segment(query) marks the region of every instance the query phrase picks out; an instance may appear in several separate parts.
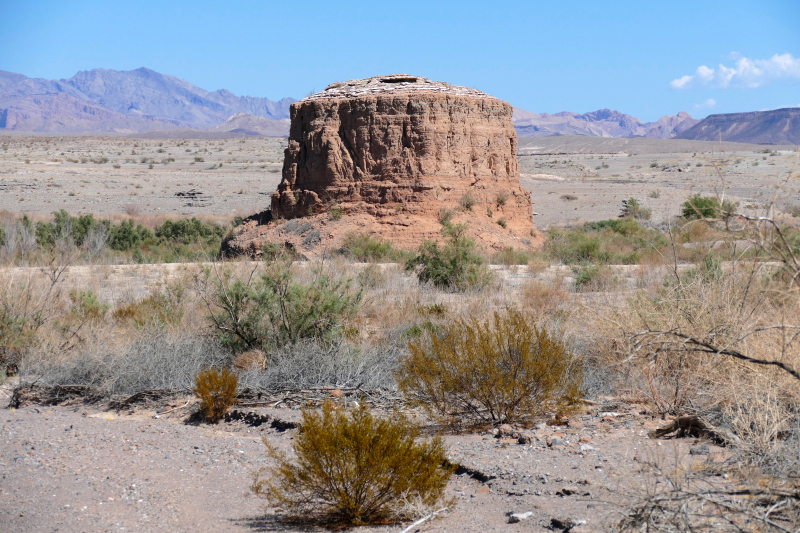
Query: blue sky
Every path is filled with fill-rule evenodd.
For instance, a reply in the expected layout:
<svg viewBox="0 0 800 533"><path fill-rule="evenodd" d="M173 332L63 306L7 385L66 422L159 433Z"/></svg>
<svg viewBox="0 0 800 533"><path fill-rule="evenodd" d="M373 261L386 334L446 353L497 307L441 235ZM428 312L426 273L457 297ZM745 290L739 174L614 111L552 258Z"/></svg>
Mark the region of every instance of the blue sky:
<svg viewBox="0 0 800 533"><path fill-rule="evenodd" d="M2 0L0 4L0 69L48 79L71 78L77 71L98 68L128 70L143 66L183 78L207 90L226 88L239 95L299 98L334 81L395 72L405 72L481 89L528 111L551 113L561 111L587 112L602 108L616 109L647 121L684 110L699 118L708 114L800 106L800 3L796 0L547 1L375 1L344 0L276 2L270 1L186 1Z"/></svg>

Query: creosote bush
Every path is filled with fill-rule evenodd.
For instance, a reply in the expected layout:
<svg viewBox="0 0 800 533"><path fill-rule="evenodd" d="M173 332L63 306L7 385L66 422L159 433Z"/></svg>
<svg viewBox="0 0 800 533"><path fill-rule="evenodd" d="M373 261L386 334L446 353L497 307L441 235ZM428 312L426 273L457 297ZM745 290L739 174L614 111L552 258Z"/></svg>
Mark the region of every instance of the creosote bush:
<svg viewBox="0 0 800 533"><path fill-rule="evenodd" d="M334 525L358 525L372 523L387 523L413 518L407 510L407 503L415 502L430 508L441 501L452 469L446 467L446 449L440 436L425 442L415 442L420 434L420 428L396 412L391 419L376 419L364 403L350 412L336 411L332 403L328 402L323 405L321 413L311 409L304 409L301 429L292 446L298 461L294 462L264 439L270 457L277 462L276 466L255 472L251 490L274 505L287 509L291 519L326 523Z"/></svg>
<svg viewBox="0 0 800 533"><path fill-rule="evenodd" d="M544 412L568 410L581 395L582 367L577 357L571 353L557 332L549 331L543 326L531 324L529 318L517 311L509 309L503 313L495 313L493 320L482 321L477 314L456 320L409 342L410 355L401 363L396 375L399 387L413 403L436 415L453 420L465 415L476 421L499 423L528 418Z"/></svg>
<svg viewBox="0 0 800 533"><path fill-rule="evenodd" d="M228 409L234 404L238 382L237 376L229 371L227 367L220 371L215 368L208 368L197 374L195 387L193 391L201 400L201 407L209 421L214 423L223 417Z"/></svg>

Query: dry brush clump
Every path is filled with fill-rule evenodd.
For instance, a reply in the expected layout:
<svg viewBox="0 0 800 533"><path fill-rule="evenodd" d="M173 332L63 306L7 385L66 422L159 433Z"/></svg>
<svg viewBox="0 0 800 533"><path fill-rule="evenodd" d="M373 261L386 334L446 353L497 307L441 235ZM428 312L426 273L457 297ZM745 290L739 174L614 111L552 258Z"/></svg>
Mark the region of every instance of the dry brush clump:
<svg viewBox="0 0 800 533"><path fill-rule="evenodd" d="M226 367L221 370L209 367L198 373L195 379L194 393L201 401L201 408L205 415L207 420L214 424L221 419L234 403L237 391L238 378Z"/></svg>
<svg viewBox="0 0 800 533"><path fill-rule="evenodd" d="M453 421L463 418L495 424L529 418L548 411L562 412L572 408L581 395L582 363L569 349L558 333L540 324L532 324L528 317L510 308L502 313L496 312L493 318L485 321L478 314L455 320L409 343L409 355L401 363L397 373L399 387L411 401L435 415Z"/></svg>
<svg viewBox="0 0 800 533"><path fill-rule="evenodd" d="M747 382L769 384L777 380L793 391L792 378L777 368L778 364L793 367L800 362L794 320L799 309L797 302L775 297L782 293L773 283L761 264L723 265L709 262L683 274L676 273L654 294L639 292L630 299L626 307L618 308L602 319L608 330L600 345L611 363L620 369L633 393L652 404L659 413L676 415L709 411L720 413L729 402L740 402L733 396L753 387L744 387Z"/></svg>
<svg viewBox="0 0 800 533"><path fill-rule="evenodd" d="M619 372L621 387L637 400L649 403L659 414L678 416L674 422L696 420L704 435L730 448L730 462L686 468L667 477L669 482L635 501L620 529L636 531L794 531L800 523L800 490L795 473L800 471L800 333L800 303L798 250L792 231L764 218L746 222L738 236L760 252L746 261L722 262L710 255L690 270L674 267L661 286L650 292L642 291L600 320L596 345L601 356Z"/></svg>
<svg viewBox="0 0 800 533"><path fill-rule="evenodd" d="M252 491L288 513L287 519L302 522L319 522L334 526L353 526L372 523L392 523L413 517L412 507L430 509L442 503L445 488L452 471L448 464L443 440L439 437L418 443L421 429L396 412L389 420L374 417L364 402L350 412L336 411L331 402L323 404L322 412L304 408L300 432L293 442L294 462L264 439L269 456L276 464L255 473Z"/></svg>

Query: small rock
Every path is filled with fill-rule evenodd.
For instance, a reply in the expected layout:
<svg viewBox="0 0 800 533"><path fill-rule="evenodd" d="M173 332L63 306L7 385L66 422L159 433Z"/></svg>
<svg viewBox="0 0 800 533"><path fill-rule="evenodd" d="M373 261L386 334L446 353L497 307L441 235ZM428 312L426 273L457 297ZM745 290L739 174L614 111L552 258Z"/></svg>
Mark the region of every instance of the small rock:
<svg viewBox="0 0 800 533"><path fill-rule="evenodd" d="M529 511L521 513L514 513L509 516L508 523L517 523L529 518L533 515L532 511Z"/></svg>
<svg viewBox="0 0 800 533"><path fill-rule="evenodd" d="M330 392L330 395L335 398L339 398L343 396L343 392L339 389L335 389Z"/></svg>
<svg viewBox="0 0 800 533"><path fill-rule="evenodd" d="M595 448L589 444L582 444L580 447L580 451L584 451L582 452L589 451L593 451L597 449Z"/></svg>
<svg viewBox="0 0 800 533"><path fill-rule="evenodd" d="M593 440L592 437L586 436L581 436L578 442L581 443L587 443L592 441Z"/></svg>
<svg viewBox="0 0 800 533"><path fill-rule="evenodd" d="M710 453L710 449L708 445L707 444L703 444L701 445L696 447L690 448L689 453L692 455L707 455Z"/></svg>
<svg viewBox="0 0 800 533"><path fill-rule="evenodd" d="M569 532L573 528L580 525L586 524L585 520L576 519L565 517L556 517L551 519L551 526L553 529L560 530L565 532Z"/></svg>
<svg viewBox="0 0 800 533"><path fill-rule="evenodd" d="M568 496L578 494L579 491L577 487L567 486L566 487L562 487L556 494L562 496Z"/></svg>
<svg viewBox="0 0 800 533"><path fill-rule="evenodd" d="M527 445L532 443L533 439L531 435L526 433L520 433L519 437L518 438L518 443L522 445Z"/></svg>
<svg viewBox="0 0 800 533"><path fill-rule="evenodd" d="M564 441L557 437L550 437L547 441L547 445L551 448L559 449L562 448L566 447L566 443Z"/></svg>

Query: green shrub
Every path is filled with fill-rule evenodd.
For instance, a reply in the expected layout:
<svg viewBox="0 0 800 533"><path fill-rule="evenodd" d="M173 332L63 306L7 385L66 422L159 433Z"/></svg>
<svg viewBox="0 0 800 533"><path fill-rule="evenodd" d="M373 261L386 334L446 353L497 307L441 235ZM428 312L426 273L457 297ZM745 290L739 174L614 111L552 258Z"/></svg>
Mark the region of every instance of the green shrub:
<svg viewBox="0 0 800 533"><path fill-rule="evenodd" d="M0 246L1 246L5 245L6 241L6 237L5 230L3 226L0 226Z"/></svg>
<svg viewBox="0 0 800 533"><path fill-rule="evenodd" d="M497 194L496 198L496 202L495 202L498 207L500 207L505 205L509 197L509 195L507 191L504 190Z"/></svg>
<svg viewBox="0 0 800 533"><path fill-rule="evenodd" d="M207 420L214 423L223 417L229 408L234 404L238 383L238 377L231 373L228 368L223 368L221 372L214 368L207 368L197 374L193 391L201 401L201 408L205 413Z"/></svg>
<svg viewBox="0 0 800 533"><path fill-rule="evenodd" d="M483 288L490 284L493 278L491 271L487 268L482 257L477 253L475 242L466 236L467 224L447 224L441 229L445 239L445 245L441 247L434 241L425 241L420 247L417 256L406 262L406 270L415 270L419 281L423 283L430 282L440 288L448 288L460 290L477 289Z"/></svg>
<svg viewBox="0 0 800 533"><path fill-rule="evenodd" d="M301 429L292 445L297 462L292 462L285 453L278 451L264 438L269 457L278 465L255 472L252 492L268 500L270 504L286 509L292 518L306 522L313 521L342 526L394 522L415 517L407 510L408 501L415 501L429 508L441 502L452 470L442 466L448 464L443 440L438 436L426 442L416 442L421 429L397 413L390 420L374 418L365 403L347 413L335 411L331 402L325 402L320 413L304 408Z"/></svg>
<svg viewBox="0 0 800 533"><path fill-rule="evenodd" d="M682 217L689 220L696 219L710 219L727 218L735 212L735 206L731 202L726 200L721 203L718 198L710 196L701 196L700 193L696 193L682 204Z"/></svg>
<svg viewBox="0 0 800 533"><path fill-rule="evenodd" d="M122 221L119 225L110 227L109 247L113 250L118 251L128 251L138 248L143 242L153 239L153 234L146 228L141 225L135 225L133 220L130 219L126 221Z"/></svg>
<svg viewBox="0 0 800 533"><path fill-rule="evenodd" d="M91 289L71 290L69 294L70 304L68 311L54 321L55 328L63 338L59 349L68 350L85 341L87 327L102 320L110 307L108 304L102 303Z"/></svg>
<svg viewBox="0 0 800 533"><path fill-rule="evenodd" d="M582 366L556 333L531 323L529 318L514 310L508 310L503 314L495 313L494 320L483 321L475 315L460 319L409 343L410 354L401 363L396 375L399 386L412 403L431 413L451 420L463 416L485 422L498 423L530 418L547 410L562 411L570 408L581 395Z"/></svg>
<svg viewBox="0 0 800 533"><path fill-rule="evenodd" d="M155 228L155 236L169 242L185 244L190 244L202 240L217 240L221 239L225 236L226 230L225 226L218 225L211 222L205 223L193 216L190 220L180 219L175 221L169 220L165 221L162 225Z"/></svg>
<svg viewBox="0 0 800 533"><path fill-rule="evenodd" d="M608 229L615 233L625 236L631 236L640 233L643 229L636 219L628 218L623 218L621 219L612 219L584 223L584 229L598 231L605 229Z"/></svg>
<svg viewBox="0 0 800 533"><path fill-rule="evenodd" d="M552 257L567 265L606 264L635 264L648 254L657 254L669 245L669 241L664 233L651 229L644 228L633 218L616 219L588 222L582 228L568 230L550 229L545 247L546 252Z"/></svg>
<svg viewBox="0 0 800 533"><path fill-rule="evenodd" d="M502 218L498 219L497 224L499 225L505 229L507 228L507 222L505 218L504 217L500 217Z"/></svg>
<svg viewBox="0 0 800 533"><path fill-rule="evenodd" d="M600 262L605 263L609 262L611 255L607 250L602 249L599 237L585 232L563 232L556 230L551 230L549 236L548 248L557 259L566 264L586 262Z"/></svg>
<svg viewBox="0 0 800 533"><path fill-rule="evenodd" d="M295 281L290 259L267 264L267 270L260 275L241 279L233 276L228 272L206 272L206 284L200 289L220 341L238 353L257 348L267 353L270 348L281 346L307 338L330 340L341 335L341 322L357 313L362 299L362 290L352 288L350 279L334 279L319 271L310 284Z"/></svg>
<svg viewBox="0 0 800 533"><path fill-rule="evenodd" d="M335 221L341 220L342 216L343 218L344 210L341 208L334 204L329 211L329 219Z"/></svg>

